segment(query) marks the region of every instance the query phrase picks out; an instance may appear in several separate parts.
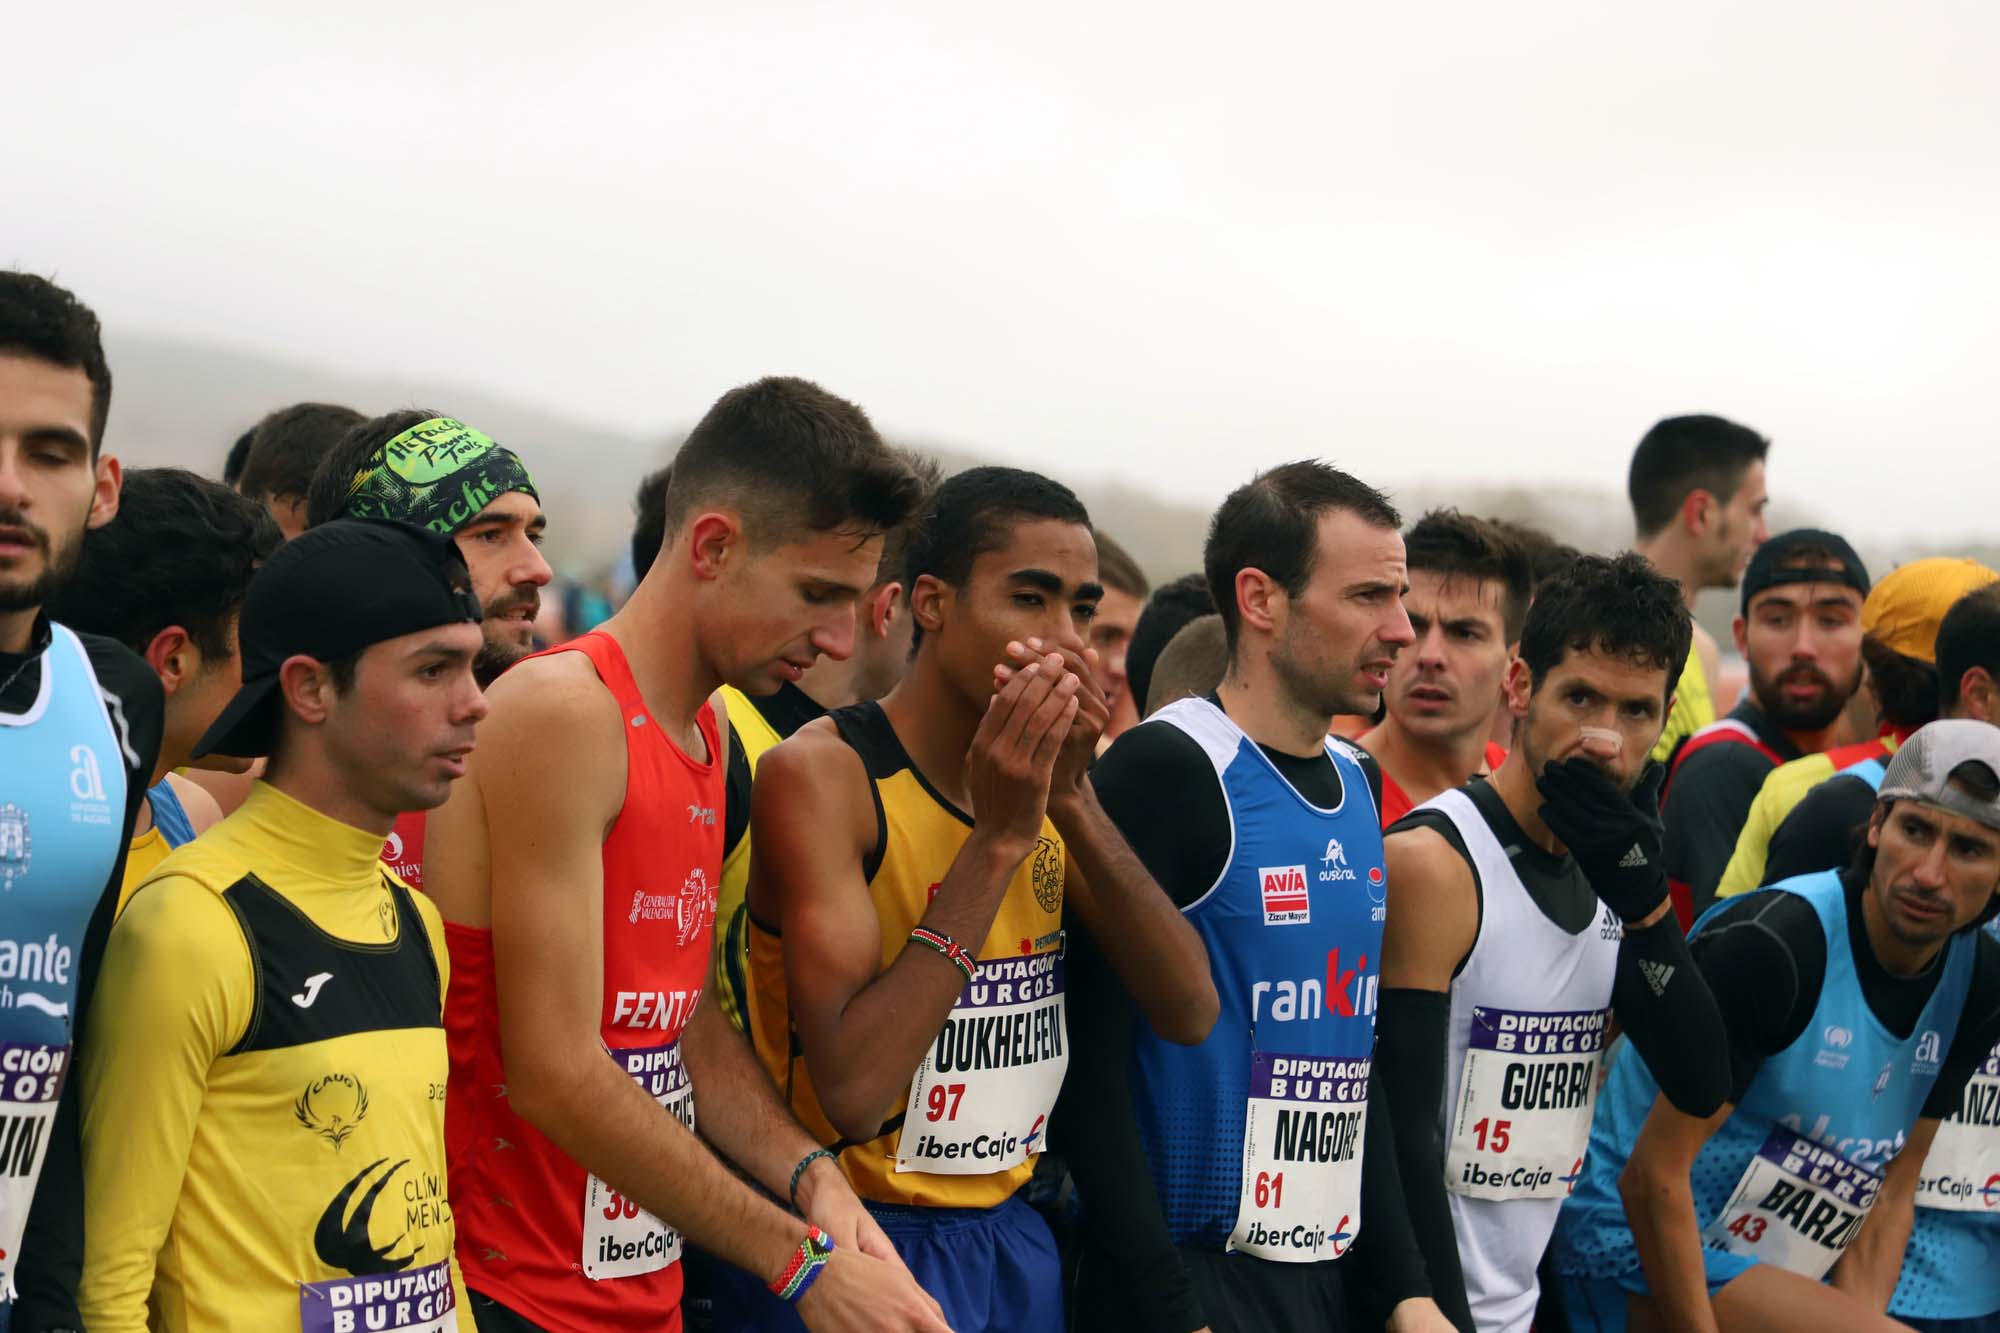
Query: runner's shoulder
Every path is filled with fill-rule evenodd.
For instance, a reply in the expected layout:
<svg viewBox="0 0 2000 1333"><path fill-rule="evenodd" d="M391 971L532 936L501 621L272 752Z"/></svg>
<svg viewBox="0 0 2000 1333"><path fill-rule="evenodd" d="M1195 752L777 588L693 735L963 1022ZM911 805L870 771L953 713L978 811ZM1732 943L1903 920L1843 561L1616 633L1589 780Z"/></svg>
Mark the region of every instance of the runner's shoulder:
<svg viewBox="0 0 2000 1333"><path fill-rule="evenodd" d="M1467 851L1446 817L1434 810L1417 810L1395 823L1385 835L1384 849L1389 891L1406 911L1451 905L1461 898L1469 899L1475 888L1473 869Z"/></svg>
<svg viewBox="0 0 2000 1333"><path fill-rule="evenodd" d="M580 652L560 652L520 661L485 690L491 709L478 731L482 746L491 737L539 734L551 729L563 729L569 742L555 751L575 751L573 728L584 727L615 736L620 733L621 718L617 702L588 657Z"/></svg>
<svg viewBox="0 0 2000 1333"><path fill-rule="evenodd" d="M766 750L758 760L753 788L753 800L767 790L786 789L793 800L797 794L822 795L843 787L864 793L870 780L865 758L840 731L832 715L816 718L782 741Z"/></svg>
<svg viewBox="0 0 2000 1333"><path fill-rule="evenodd" d="M1812 902L1786 886L1799 881L1787 882L1727 899L1690 939L1690 949L1705 974L1722 971L1771 974L1772 980L1794 988L1800 981L1823 977L1826 961L1826 932Z"/></svg>
<svg viewBox="0 0 2000 1333"><path fill-rule="evenodd" d="M221 894L243 876L240 869L221 882L228 868L196 857L182 858L182 852L195 850L195 843L174 852L140 885L112 927L110 950L129 960L159 959L184 971L190 981L219 968L247 968L249 961L248 948L236 917Z"/></svg>

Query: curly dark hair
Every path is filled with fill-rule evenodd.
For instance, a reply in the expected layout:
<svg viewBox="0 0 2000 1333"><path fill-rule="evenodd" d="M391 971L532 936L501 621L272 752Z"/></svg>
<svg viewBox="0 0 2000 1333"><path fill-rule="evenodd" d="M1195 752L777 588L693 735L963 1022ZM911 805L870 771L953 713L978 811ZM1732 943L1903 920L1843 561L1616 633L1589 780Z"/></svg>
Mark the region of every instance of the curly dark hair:
<svg viewBox="0 0 2000 1333"><path fill-rule="evenodd" d="M1505 639L1510 643L1519 637L1533 588L1532 567L1525 549L1493 523L1443 507L1424 514L1405 536L1408 569L1432 572L1448 579L1462 577L1476 582L1497 582L1501 587L1501 609Z"/></svg>
<svg viewBox="0 0 2000 1333"><path fill-rule="evenodd" d="M1595 651L1666 671L1664 696L1669 698L1692 641L1693 625L1678 582L1655 571L1644 558L1629 552L1615 557L1584 555L1539 585L1523 626L1520 651L1537 689L1569 652Z"/></svg>

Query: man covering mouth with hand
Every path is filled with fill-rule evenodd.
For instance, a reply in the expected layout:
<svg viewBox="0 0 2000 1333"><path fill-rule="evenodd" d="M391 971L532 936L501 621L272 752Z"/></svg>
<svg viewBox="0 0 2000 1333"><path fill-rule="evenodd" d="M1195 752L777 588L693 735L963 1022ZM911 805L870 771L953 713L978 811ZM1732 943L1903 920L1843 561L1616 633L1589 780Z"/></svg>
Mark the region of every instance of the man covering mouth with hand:
<svg viewBox="0 0 2000 1333"><path fill-rule="evenodd" d="M473 666L482 689L533 649L533 625L540 609L540 590L552 580L552 570L540 550L546 523L535 486L518 456L475 428L428 409L410 409L374 418L355 427L323 459L306 497L309 528L340 518L388 519L417 526L453 540L465 560L482 613L483 642ZM385 847L384 859L410 887L423 888L424 810L400 816Z"/></svg>

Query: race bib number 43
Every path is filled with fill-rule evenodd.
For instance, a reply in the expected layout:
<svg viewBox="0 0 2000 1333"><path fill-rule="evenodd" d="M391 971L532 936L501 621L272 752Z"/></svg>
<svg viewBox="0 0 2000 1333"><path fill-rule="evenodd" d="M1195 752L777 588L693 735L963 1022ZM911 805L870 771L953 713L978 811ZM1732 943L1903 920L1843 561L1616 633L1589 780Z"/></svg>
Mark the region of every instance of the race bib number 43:
<svg viewBox="0 0 2000 1333"><path fill-rule="evenodd" d="M1370 1061L1253 1052L1249 1094L1246 1105L1242 1178L1238 1215L1227 1248L1282 1262L1306 1263L1341 1257L1359 1230L1362 1143Z"/></svg>
<svg viewBox="0 0 2000 1333"><path fill-rule="evenodd" d="M1723 1211L1702 1233L1706 1245L1771 1263L1814 1280L1822 1279L1855 1236L1880 1190L1881 1177L1834 1151L1779 1127L1751 1159Z"/></svg>
<svg viewBox="0 0 2000 1333"><path fill-rule="evenodd" d="M1607 1015L1603 1010L1550 1013L1518 1011L1474 1006L1450 1131L1445 1184L1453 1193L1492 1200L1561 1198L1572 1192L1586 1147L1596 1091L1597 1061L1604 1045Z"/></svg>
<svg viewBox="0 0 2000 1333"><path fill-rule="evenodd" d="M594 1281L652 1273L679 1260L684 1245L680 1234L593 1175L588 1178L583 1205L583 1242L581 1260L584 1273ZM655 1047L614 1049L611 1054L637 1083L692 1131L696 1122L692 1090L677 1042Z"/></svg>
<svg viewBox="0 0 2000 1333"><path fill-rule="evenodd" d="M1058 952L1027 956L982 960L912 1079L904 1123L897 1140L896 1171L948 1175L984 1175L1010 1169L1040 1151L1047 1123L1068 1064L1063 960Z"/></svg>
<svg viewBox="0 0 2000 1333"><path fill-rule="evenodd" d="M1949 1211L2000 1211L2000 1051L1990 1055L1966 1086L1959 1108L1941 1122L1922 1171L1916 1198L1917 1206Z"/></svg>

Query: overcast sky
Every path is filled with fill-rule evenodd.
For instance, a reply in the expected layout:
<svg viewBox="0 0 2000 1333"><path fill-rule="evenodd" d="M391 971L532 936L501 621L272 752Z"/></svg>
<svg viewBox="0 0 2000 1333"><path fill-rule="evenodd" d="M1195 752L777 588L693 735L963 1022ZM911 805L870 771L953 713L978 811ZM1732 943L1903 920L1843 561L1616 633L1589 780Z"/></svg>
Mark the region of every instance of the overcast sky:
<svg viewBox="0 0 2000 1333"><path fill-rule="evenodd" d="M2000 469L2000 79L2000 6L1962 3L1275 5L632 4L358 3L240 7L193 3L15 6L7 16L9 128L0 141L0 261L58 273L113 325L211 339L343 370L436 374L645 434L689 424L723 388L767 372L804 373L863 403L885 430L987 451L1064 475L1113 475L1184 498L1212 500L1259 465L1316 453L1384 485L1458 477L1621 485L1631 443L1659 415L1709 409L1773 436L1772 491L1866 537L1986 533Z"/></svg>

